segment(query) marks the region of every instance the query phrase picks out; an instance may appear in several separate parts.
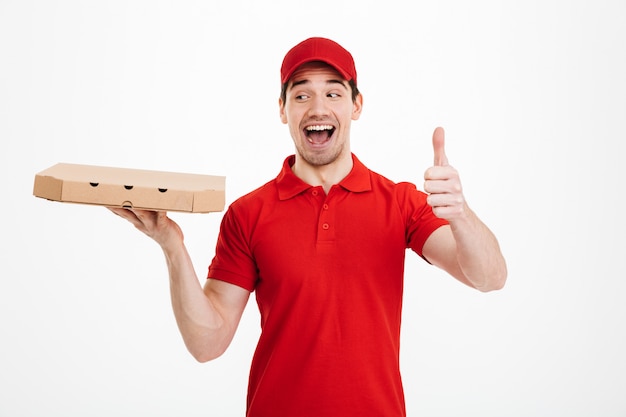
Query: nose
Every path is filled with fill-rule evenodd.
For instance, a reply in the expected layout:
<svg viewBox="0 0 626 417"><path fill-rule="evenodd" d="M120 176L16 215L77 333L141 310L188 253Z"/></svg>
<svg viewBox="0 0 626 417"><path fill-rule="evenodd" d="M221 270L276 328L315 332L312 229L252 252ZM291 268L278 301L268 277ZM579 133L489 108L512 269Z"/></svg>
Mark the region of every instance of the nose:
<svg viewBox="0 0 626 417"><path fill-rule="evenodd" d="M325 116L328 114L328 110L325 99L325 95L316 95L310 100L310 104L309 115L317 117L321 116Z"/></svg>

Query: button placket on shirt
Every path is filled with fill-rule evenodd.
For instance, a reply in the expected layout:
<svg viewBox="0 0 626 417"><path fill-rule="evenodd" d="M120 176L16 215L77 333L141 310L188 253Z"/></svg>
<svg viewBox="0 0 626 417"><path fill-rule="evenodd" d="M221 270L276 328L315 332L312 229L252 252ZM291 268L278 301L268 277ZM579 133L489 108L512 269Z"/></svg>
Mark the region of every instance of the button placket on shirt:
<svg viewBox="0 0 626 417"><path fill-rule="evenodd" d="M334 212L331 208L331 204L327 201L329 200L328 196L317 190L313 190L312 194L315 198L319 198L322 203L318 223L318 241L332 241L335 239L334 216Z"/></svg>

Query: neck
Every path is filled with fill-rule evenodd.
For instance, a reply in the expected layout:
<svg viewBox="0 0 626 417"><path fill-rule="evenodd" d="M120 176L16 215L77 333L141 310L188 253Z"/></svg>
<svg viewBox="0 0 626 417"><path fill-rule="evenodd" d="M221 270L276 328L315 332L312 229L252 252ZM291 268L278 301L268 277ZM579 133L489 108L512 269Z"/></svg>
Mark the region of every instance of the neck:
<svg viewBox="0 0 626 417"><path fill-rule="evenodd" d="M292 170L296 176L305 182L313 186L322 186L327 195L332 186L337 184L349 174L353 166L353 162L351 152L346 155L342 155L330 164L316 166L310 164L299 155L297 154Z"/></svg>

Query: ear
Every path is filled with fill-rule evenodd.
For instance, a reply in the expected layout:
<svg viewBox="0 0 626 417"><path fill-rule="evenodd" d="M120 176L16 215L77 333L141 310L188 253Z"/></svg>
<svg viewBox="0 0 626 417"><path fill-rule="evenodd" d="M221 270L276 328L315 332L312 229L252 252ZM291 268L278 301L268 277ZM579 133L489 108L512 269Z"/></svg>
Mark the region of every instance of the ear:
<svg viewBox="0 0 626 417"><path fill-rule="evenodd" d="M361 114L363 105L363 97L361 93L359 93L354 101L353 105L352 120L358 120Z"/></svg>
<svg viewBox="0 0 626 417"><path fill-rule="evenodd" d="M279 113L281 121L283 124L287 124L288 123L287 118L285 112L284 103L282 99L283 98L279 98Z"/></svg>

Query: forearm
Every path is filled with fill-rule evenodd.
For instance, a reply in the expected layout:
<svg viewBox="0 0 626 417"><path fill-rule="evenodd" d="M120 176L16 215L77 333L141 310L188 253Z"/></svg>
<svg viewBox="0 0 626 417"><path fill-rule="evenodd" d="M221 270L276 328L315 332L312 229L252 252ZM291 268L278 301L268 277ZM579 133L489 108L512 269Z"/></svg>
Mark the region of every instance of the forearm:
<svg viewBox="0 0 626 417"><path fill-rule="evenodd" d="M500 249L499 243L494 235L489 229L466 204L463 216L450 221L451 229L456 242L456 255L458 264L465 278L476 288L485 292L502 288L505 284L507 273L506 263Z"/></svg>
<svg viewBox="0 0 626 417"><path fill-rule="evenodd" d="M185 246L181 245L171 249L163 249L167 263L170 281L170 289L172 306L178 327L188 350L198 361L203 362L213 359L221 355L229 343L229 330L226 322L214 303L204 292L193 267L192 262Z"/></svg>
<svg viewBox="0 0 626 417"><path fill-rule="evenodd" d="M249 294L245 291L221 290L203 291L184 243L184 236L178 225L169 218L165 212L115 208L109 208L112 212L128 221L160 245L165 255L170 279L171 300L174 313L180 332L189 351L199 361L208 361L222 354L231 340Z"/></svg>

